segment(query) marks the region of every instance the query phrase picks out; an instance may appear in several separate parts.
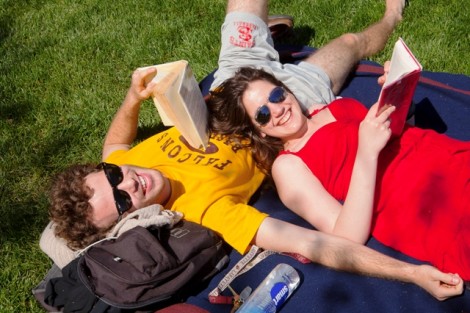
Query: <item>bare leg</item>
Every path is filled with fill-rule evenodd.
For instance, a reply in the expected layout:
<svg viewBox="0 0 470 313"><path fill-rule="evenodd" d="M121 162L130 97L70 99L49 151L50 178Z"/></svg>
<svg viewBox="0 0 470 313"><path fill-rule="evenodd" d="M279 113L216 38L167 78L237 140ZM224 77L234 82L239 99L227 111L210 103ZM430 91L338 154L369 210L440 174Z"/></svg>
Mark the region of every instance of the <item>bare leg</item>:
<svg viewBox="0 0 470 313"><path fill-rule="evenodd" d="M386 7L384 15L380 21L368 27L363 31L359 33L352 33L344 34L328 43L306 59L307 62L314 64L322 68L330 78L334 94L338 94L351 70L361 59L371 56L381 51L385 46L389 37L402 18L402 14L405 4L405 0L386 0Z"/></svg>
<svg viewBox="0 0 470 313"><path fill-rule="evenodd" d="M238 11L239 12L244 12L253 14L258 16L262 19L267 23L268 11L268 0L229 0L227 4L227 13Z"/></svg>

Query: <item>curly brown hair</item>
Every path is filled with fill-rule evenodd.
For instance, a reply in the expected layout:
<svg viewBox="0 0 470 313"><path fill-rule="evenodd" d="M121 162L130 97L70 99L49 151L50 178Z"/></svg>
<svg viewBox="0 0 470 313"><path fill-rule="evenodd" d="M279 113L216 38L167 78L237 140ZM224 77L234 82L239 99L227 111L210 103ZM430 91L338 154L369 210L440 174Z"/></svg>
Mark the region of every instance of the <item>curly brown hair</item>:
<svg viewBox="0 0 470 313"><path fill-rule="evenodd" d="M94 242L105 237L106 233L113 225L104 229L94 225L91 219L92 207L89 202L92 195L90 189L85 186L85 177L89 174L93 172L99 171L94 164L84 164L82 165L73 165L56 175L52 182L49 194L50 207L49 210L50 219L55 223L55 235L66 240L68 247L74 250L82 249Z"/></svg>
<svg viewBox="0 0 470 313"><path fill-rule="evenodd" d="M258 126L254 124L246 111L242 101L243 96L248 87L251 82L260 80L269 82L277 86L281 86L290 91L282 82L278 80L272 75L263 70L249 67L242 67L236 72L234 76L224 81L219 87L212 91L207 102L209 113L209 128L212 132L228 136L232 140L238 143L243 143L248 138L250 142L243 144L252 150L253 157L259 168L269 175L274 160L283 147L282 141L280 139L268 136L263 136Z"/></svg>

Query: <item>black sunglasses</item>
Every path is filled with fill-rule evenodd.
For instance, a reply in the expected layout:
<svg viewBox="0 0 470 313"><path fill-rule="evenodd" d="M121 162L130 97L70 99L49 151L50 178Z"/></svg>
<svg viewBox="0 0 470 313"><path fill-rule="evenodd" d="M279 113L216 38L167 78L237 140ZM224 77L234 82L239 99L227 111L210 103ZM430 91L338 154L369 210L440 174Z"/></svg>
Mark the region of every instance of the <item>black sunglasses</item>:
<svg viewBox="0 0 470 313"><path fill-rule="evenodd" d="M270 121L271 117L271 113L269 107L266 105L268 104L264 104L258 108L256 112L254 117L255 121L260 125L258 126L264 126ZM286 99L287 95L286 91L283 87L279 86L276 86L270 93L268 98L268 102L276 104L283 102Z"/></svg>
<svg viewBox="0 0 470 313"><path fill-rule="evenodd" d="M121 217L123 213L131 209L132 205L132 201L130 195L125 191L118 189L117 187L123 180L123 173L120 167L116 165L108 163L103 162L98 165L98 168L103 170L108 181L112 188L116 207L119 215Z"/></svg>

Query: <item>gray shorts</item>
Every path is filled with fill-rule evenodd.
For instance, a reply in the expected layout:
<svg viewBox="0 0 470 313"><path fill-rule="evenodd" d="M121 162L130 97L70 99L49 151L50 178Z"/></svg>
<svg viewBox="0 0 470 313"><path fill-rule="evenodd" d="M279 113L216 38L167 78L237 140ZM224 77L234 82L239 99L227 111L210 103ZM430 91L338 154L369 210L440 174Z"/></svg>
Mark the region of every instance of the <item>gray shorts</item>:
<svg viewBox="0 0 470 313"><path fill-rule="evenodd" d="M257 16L251 14L239 12L234 12L227 15L221 29L222 35L222 45L219 60L219 67L214 76L215 77L211 90L219 85L225 80L233 76L240 67L248 66L260 68L274 75L277 79L281 81L292 91L299 101L302 106L307 109L313 104L327 104L334 100L335 96L331 89L331 84L329 78L322 69L310 63L304 62L297 64L281 64L279 60L279 54L274 48L270 31L265 22Z"/></svg>

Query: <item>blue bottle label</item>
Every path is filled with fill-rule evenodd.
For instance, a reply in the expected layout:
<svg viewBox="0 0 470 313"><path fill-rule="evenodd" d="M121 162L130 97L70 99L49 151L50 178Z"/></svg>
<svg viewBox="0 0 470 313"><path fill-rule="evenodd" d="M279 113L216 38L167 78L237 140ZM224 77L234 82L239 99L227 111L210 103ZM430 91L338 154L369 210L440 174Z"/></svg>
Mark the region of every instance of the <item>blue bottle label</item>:
<svg viewBox="0 0 470 313"><path fill-rule="evenodd" d="M271 295L272 301L275 307L276 307L276 311L280 308L287 299L289 294L289 290L288 286L284 283L283 282L279 282L273 285L270 293Z"/></svg>

